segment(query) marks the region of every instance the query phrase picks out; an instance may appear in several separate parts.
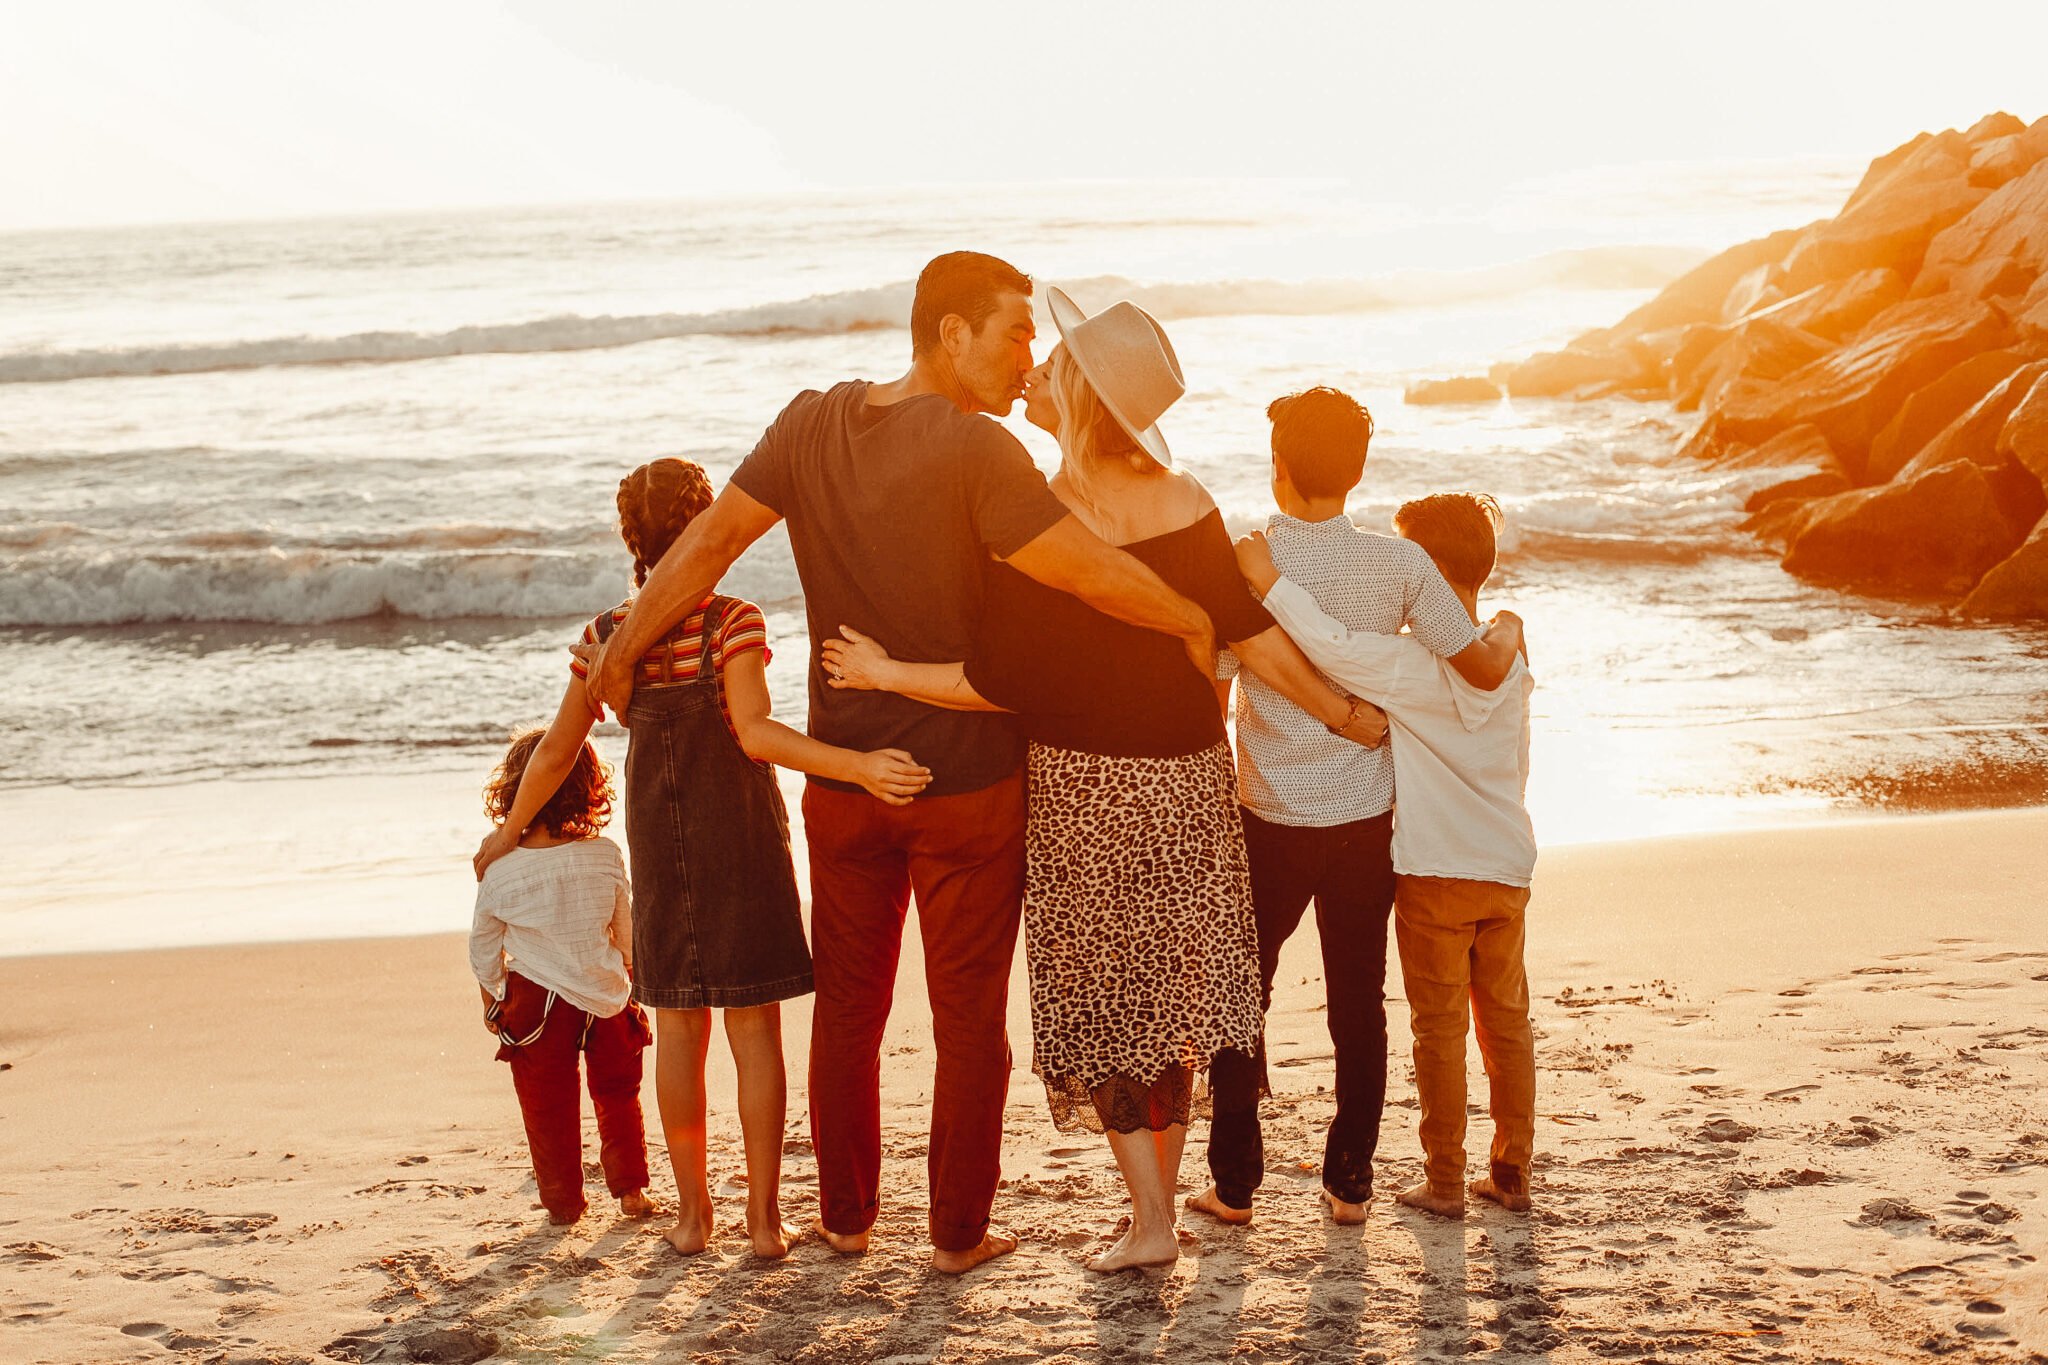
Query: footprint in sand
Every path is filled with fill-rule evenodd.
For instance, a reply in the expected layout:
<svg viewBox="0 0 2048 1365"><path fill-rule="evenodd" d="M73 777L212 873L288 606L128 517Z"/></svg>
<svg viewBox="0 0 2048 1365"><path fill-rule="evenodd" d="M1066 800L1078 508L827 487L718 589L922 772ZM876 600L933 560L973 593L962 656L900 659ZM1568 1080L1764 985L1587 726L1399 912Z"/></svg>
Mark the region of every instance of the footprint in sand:
<svg viewBox="0 0 2048 1365"><path fill-rule="evenodd" d="M1773 1101L1798 1100L1803 1094L1820 1091L1822 1087L1817 1084L1809 1083L1785 1088L1765 1093L1764 1099Z"/></svg>

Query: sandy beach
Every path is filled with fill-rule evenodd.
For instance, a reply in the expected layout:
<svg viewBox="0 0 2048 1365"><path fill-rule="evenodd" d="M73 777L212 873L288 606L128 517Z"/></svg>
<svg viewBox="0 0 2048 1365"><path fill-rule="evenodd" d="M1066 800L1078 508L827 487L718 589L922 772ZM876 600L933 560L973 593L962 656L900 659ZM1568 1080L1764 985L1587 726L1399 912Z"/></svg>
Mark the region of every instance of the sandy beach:
<svg viewBox="0 0 2048 1365"><path fill-rule="evenodd" d="M839 1361L1390 1360L1410 1358L1792 1360L2048 1360L2048 1025L2048 956L2039 889L2048 879L2048 811L1891 819L1546 851L1531 917L1541 1110L1535 1215L1476 1212L1462 1227L1397 1207L1389 1197L1418 1167L1398 971L1390 982L1396 1063L1380 1156L1380 1200L1362 1233L1322 1219L1314 1170L1331 1077L1313 938L1291 944L1270 1026L1276 1096L1268 1111L1269 1180L1248 1230L1185 1219L1184 1257L1171 1273L1098 1279L1080 1266L1120 1216L1106 1147L1055 1133L1020 1044L997 1217L1025 1239L1020 1253L957 1282L925 1268L922 1156L930 1061L917 962L906 959L885 1057L886 1196L873 1252L848 1260L808 1244L779 1266L748 1257L736 1228L744 1197L729 1065L713 1048L713 1186L723 1205L713 1252L689 1262L604 1204L572 1230L551 1230L536 1207L511 1087L477 1018L459 937L448 935L0 959L0 1357L24 1362L690 1359ZM808 1010L785 1016L794 1089L787 1146L787 1208L807 1218L815 1182L801 1103ZM1029 1040L1021 971L1012 989L1012 1035ZM1184 1188L1204 1183L1199 1129L1182 1172Z"/></svg>

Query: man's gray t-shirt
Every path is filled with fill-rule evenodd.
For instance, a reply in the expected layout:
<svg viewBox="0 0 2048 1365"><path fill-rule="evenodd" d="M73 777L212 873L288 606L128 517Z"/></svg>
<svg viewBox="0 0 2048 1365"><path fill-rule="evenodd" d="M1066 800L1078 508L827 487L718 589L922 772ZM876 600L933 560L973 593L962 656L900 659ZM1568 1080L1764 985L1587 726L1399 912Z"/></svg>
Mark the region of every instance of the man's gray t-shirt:
<svg viewBox="0 0 2048 1365"><path fill-rule="evenodd" d="M1479 638L1469 616L1427 553L1414 542L1361 531L1344 515L1312 523L1278 513L1266 526L1268 545L1280 573L1308 591L1322 609L1350 629L1395 634L1407 624L1416 639L1442 658L1458 653ZM1330 734L1321 723L1258 678L1247 673L1240 677L1235 715L1242 805L1269 823L1299 827L1326 827L1379 816L1393 807L1396 798L1391 750L1386 743L1371 750ZM1236 658L1226 651L1218 674L1227 677L1238 671Z"/></svg>
<svg viewBox="0 0 2048 1365"><path fill-rule="evenodd" d="M902 748L934 773L927 797L984 789L1017 770L1021 742L1004 714L946 711L887 692L832 689L823 678L820 645L846 625L873 637L897 659L916 662L962 662L973 652L990 558L1007 558L1067 515L1017 439L990 418L962 413L946 398L926 394L879 407L867 404L868 383L850 380L826 392L806 391L790 402L731 478L734 485L785 519L804 592L812 646L809 668L810 734L823 742L858 750Z"/></svg>

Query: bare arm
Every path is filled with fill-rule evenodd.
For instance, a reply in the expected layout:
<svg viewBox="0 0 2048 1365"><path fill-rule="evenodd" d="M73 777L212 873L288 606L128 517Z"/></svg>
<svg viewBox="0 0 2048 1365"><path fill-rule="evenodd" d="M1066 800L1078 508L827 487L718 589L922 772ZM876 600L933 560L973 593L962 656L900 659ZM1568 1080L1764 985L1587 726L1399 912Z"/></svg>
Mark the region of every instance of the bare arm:
<svg viewBox="0 0 2048 1365"><path fill-rule="evenodd" d="M586 706L584 680L572 678L550 727L532 755L522 776L507 818L483 840L472 862L479 881L490 864L514 848L532 821L574 767L584 741L597 718Z"/></svg>
<svg viewBox="0 0 2048 1365"><path fill-rule="evenodd" d="M1352 701L1328 686L1287 632L1276 625L1247 640L1229 642L1246 667L1324 725L1367 748L1377 747L1385 739L1387 724L1384 712L1369 703L1359 703L1355 715Z"/></svg>
<svg viewBox="0 0 2048 1365"><path fill-rule="evenodd" d="M865 753L820 742L772 718L763 655L754 649L730 657L722 674L736 734L743 749L751 758L781 765L833 780L857 784L890 805L906 805L929 784L932 775L904 751L889 749Z"/></svg>
<svg viewBox="0 0 2048 1365"><path fill-rule="evenodd" d="M630 611L598 653L587 683L592 711L601 703L622 717L634 691L634 664L702 601L741 553L781 519L778 514L729 482L710 507L694 519L663 557L638 594Z"/></svg>
<svg viewBox="0 0 2048 1365"><path fill-rule="evenodd" d="M1008 557L1006 563L1039 583L1072 594L1114 619L1181 639L1195 667L1206 677L1215 673L1215 641L1209 617L1197 605L1175 591L1136 558L1110 546L1088 531L1075 516L1068 515Z"/></svg>
<svg viewBox="0 0 2048 1365"><path fill-rule="evenodd" d="M1518 619L1511 625L1501 621L1482 630L1474 642L1447 660L1465 681L1482 690L1490 691L1499 686L1511 669L1522 645Z"/></svg>
<svg viewBox="0 0 2048 1365"><path fill-rule="evenodd" d="M985 699L964 677L964 663L910 663L894 660L875 640L845 625L840 626L841 638L824 642L821 654L829 685L837 689L888 691L947 710L997 712L1007 709Z"/></svg>

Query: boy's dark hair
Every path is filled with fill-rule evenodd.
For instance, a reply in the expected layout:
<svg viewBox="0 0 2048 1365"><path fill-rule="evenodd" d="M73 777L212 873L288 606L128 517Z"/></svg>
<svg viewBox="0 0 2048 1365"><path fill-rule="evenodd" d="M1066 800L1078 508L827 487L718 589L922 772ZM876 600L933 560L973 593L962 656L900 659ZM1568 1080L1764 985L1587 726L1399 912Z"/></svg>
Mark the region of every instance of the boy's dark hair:
<svg viewBox="0 0 2048 1365"><path fill-rule="evenodd" d="M1030 278L999 258L974 251L957 251L937 256L925 266L917 281L911 312L911 335L913 355L923 355L940 344L940 324L947 315L959 315L976 331L992 315L1002 294L1015 293L1028 296L1033 292Z"/></svg>
<svg viewBox="0 0 2048 1365"><path fill-rule="evenodd" d="M1375 425L1368 410L1345 392L1326 386L1318 386L1273 400L1266 412L1272 424L1272 453L1286 471L1293 486L1306 497L1323 498L1344 495L1360 482Z"/></svg>
<svg viewBox="0 0 2048 1365"><path fill-rule="evenodd" d="M1423 547L1452 585L1476 592L1486 583L1496 562L1496 541L1506 522L1496 499L1487 493L1445 492L1404 503L1395 513L1394 525L1398 535Z"/></svg>
<svg viewBox="0 0 2048 1365"><path fill-rule="evenodd" d="M543 827L555 838L586 838L596 835L610 818L613 796L610 767L600 759L592 745L585 740L574 766L537 814L531 827ZM511 811L521 778L546 731L533 728L515 736L504 759L493 772L484 789L485 811L493 824L502 825Z"/></svg>

